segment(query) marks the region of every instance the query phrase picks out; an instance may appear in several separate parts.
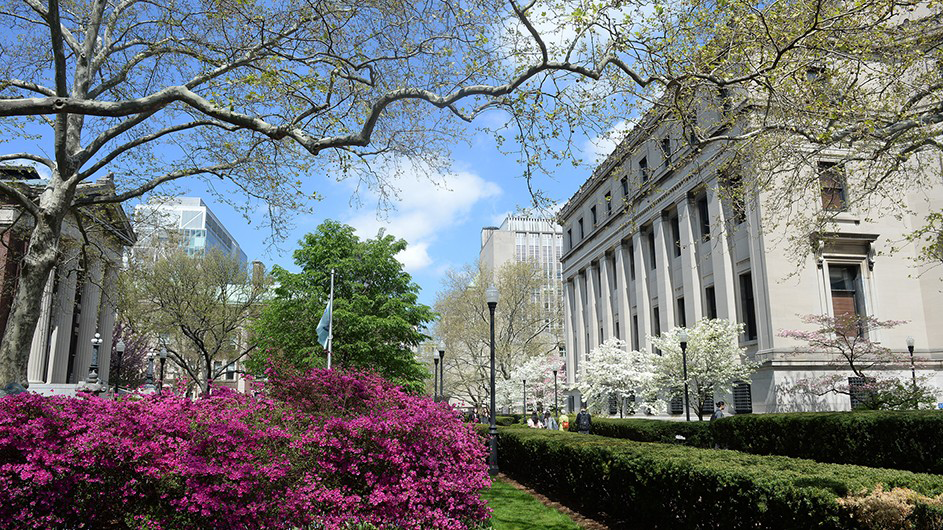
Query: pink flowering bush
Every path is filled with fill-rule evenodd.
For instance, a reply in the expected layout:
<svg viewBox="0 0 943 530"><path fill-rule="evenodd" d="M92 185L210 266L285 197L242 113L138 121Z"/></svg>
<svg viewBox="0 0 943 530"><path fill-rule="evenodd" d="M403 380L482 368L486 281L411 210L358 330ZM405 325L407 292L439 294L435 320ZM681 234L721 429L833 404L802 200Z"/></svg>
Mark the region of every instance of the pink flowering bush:
<svg viewBox="0 0 943 530"><path fill-rule="evenodd" d="M478 492L489 484L483 448L475 433L448 406L410 395L371 374L317 370L303 374L273 375L263 396L247 396L218 388L213 396L193 401L167 393L114 402L95 398L44 397L26 393L0 399L0 528L90 527L95 528L342 528L363 523L386 528L473 528L488 518L488 510Z"/></svg>

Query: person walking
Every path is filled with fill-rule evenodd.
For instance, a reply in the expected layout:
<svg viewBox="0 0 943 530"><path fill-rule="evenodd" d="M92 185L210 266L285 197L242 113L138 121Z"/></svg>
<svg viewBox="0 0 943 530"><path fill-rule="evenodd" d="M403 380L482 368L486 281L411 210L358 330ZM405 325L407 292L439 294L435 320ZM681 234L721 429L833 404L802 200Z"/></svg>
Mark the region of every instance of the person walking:
<svg viewBox="0 0 943 530"><path fill-rule="evenodd" d="M560 430L565 431L569 430L569 419L566 413L561 412L558 419L558 425Z"/></svg>
<svg viewBox="0 0 943 530"><path fill-rule="evenodd" d="M587 411L584 405L576 418L577 431L582 434L591 434L592 428L591 415Z"/></svg>
<svg viewBox="0 0 943 530"><path fill-rule="evenodd" d="M545 428L549 430L558 430L557 424L552 415L549 411L545 411L544 414L544 420L543 420Z"/></svg>
<svg viewBox="0 0 943 530"><path fill-rule="evenodd" d="M726 411L726 405L724 401L718 401L716 404L717 409L715 411L712 415L710 419L711 423L712 422L717 419L725 417L729 415Z"/></svg>
<svg viewBox="0 0 943 530"><path fill-rule="evenodd" d="M532 428L544 428L538 417L536 410L533 411L531 416L528 420L528 426Z"/></svg>

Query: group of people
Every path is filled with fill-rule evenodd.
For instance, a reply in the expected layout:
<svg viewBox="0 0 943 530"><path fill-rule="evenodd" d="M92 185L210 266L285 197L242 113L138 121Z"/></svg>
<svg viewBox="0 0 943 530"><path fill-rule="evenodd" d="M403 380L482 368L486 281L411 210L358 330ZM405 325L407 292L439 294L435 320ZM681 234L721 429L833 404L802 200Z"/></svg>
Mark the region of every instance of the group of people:
<svg viewBox="0 0 943 530"><path fill-rule="evenodd" d="M528 426L532 428L556 430L569 430L569 418L565 413L561 413L556 420L549 411L544 411L542 417L535 410L531 415L527 422ZM584 406L578 414L575 419L577 431L583 434L589 434L592 430L591 416Z"/></svg>

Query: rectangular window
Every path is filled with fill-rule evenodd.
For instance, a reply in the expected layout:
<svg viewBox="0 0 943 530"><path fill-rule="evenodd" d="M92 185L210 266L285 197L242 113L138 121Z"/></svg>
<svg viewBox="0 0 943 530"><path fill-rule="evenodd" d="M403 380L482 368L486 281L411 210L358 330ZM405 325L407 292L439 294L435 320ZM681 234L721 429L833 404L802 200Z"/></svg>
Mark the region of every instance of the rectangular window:
<svg viewBox="0 0 943 530"><path fill-rule="evenodd" d="M567 232L568 245L568 249L572 249L573 247L573 242L572 229L568 229Z"/></svg>
<svg viewBox="0 0 943 530"><path fill-rule="evenodd" d="M612 213L612 195L611 191L610 191L605 194L606 208L607 216L611 215Z"/></svg>
<svg viewBox="0 0 943 530"><path fill-rule="evenodd" d="M678 216L673 216L670 220L671 229L672 233L673 249L673 255L680 258L681 254L680 225Z"/></svg>
<svg viewBox="0 0 943 530"><path fill-rule="evenodd" d="M659 336L661 332L660 323L660 313L658 307L652 307L652 319L653 317L651 328L653 337ZM655 347L654 351L656 354L661 355L661 351Z"/></svg>
<svg viewBox="0 0 943 530"><path fill-rule="evenodd" d="M623 177L621 180L623 199L628 200L628 181L627 177Z"/></svg>
<svg viewBox="0 0 943 530"><path fill-rule="evenodd" d="M639 333L638 316L633 314L632 319L632 349L638 352L639 346Z"/></svg>
<svg viewBox="0 0 943 530"><path fill-rule="evenodd" d="M642 182L648 181L650 174L648 166L647 157L642 157L639 161L639 168Z"/></svg>
<svg viewBox="0 0 943 530"><path fill-rule="evenodd" d="M722 116L726 117L730 112L732 108L732 103L728 89L724 87L718 89L718 96L721 104L721 108Z"/></svg>
<svg viewBox="0 0 943 530"><path fill-rule="evenodd" d="M669 137L666 137L661 140L660 145L664 161L666 166L671 163L671 141Z"/></svg>
<svg viewBox="0 0 943 530"><path fill-rule="evenodd" d="M578 221L579 234L581 242L585 237L585 234L583 220L581 217Z"/></svg>
<svg viewBox="0 0 943 530"><path fill-rule="evenodd" d="M710 286L705 288L705 312L708 319L717 319L717 312L715 290L714 286Z"/></svg>
<svg viewBox="0 0 943 530"><path fill-rule="evenodd" d="M615 338L621 340L620 331L620 326L619 322L615 322Z"/></svg>
<svg viewBox="0 0 943 530"><path fill-rule="evenodd" d="M733 176L725 176L723 179L726 195L727 194L731 210L732 217L736 224L740 224L746 222L746 215L745 192L743 187L742 176L738 174Z"/></svg>
<svg viewBox="0 0 943 530"><path fill-rule="evenodd" d="M861 286L860 269L859 265L845 265L829 264L829 273L833 310L833 314L837 317L844 315L860 316L865 314L864 300Z"/></svg>
<svg viewBox="0 0 943 530"><path fill-rule="evenodd" d="M635 267L635 253L634 246L630 245L628 248L629 259L630 275L630 280L635 280L636 276Z"/></svg>
<svg viewBox="0 0 943 530"><path fill-rule="evenodd" d="M598 222L597 215L596 206L592 206L590 209L592 226L596 228Z"/></svg>
<svg viewBox="0 0 943 530"><path fill-rule="evenodd" d="M845 176L843 167L834 162L818 162L818 169L822 203L823 209L830 211L846 211L847 205L845 187Z"/></svg>
<svg viewBox="0 0 943 530"><path fill-rule="evenodd" d="M655 235L653 231L649 231L647 235L648 241L649 250L650 258L650 268L654 270L657 266L656 258L656 254Z"/></svg>
<svg viewBox="0 0 943 530"><path fill-rule="evenodd" d="M684 297L679 297L677 300L677 315L676 319L678 326L683 327L687 327L685 306L685 302Z"/></svg>
<svg viewBox="0 0 943 530"><path fill-rule="evenodd" d="M697 198L697 206L700 225L700 234L703 240L710 240L710 230L711 226L707 199L706 197Z"/></svg>
<svg viewBox="0 0 943 530"><path fill-rule="evenodd" d="M752 276L750 272L740 275L740 290L741 306L743 321L745 327L744 331L746 340L752 341L757 339L757 329L755 305L754 294L752 282Z"/></svg>

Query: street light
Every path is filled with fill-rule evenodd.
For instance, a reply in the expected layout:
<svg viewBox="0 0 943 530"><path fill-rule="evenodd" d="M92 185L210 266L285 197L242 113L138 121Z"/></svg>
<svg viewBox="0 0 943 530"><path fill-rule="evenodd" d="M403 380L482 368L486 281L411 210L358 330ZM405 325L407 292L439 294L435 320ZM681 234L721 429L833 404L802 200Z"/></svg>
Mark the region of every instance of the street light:
<svg viewBox="0 0 943 530"><path fill-rule="evenodd" d="M115 378L115 396L117 397L119 393L120 387L120 381L123 355L126 349L126 345L122 339L117 343L116 348L117 360Z"/></svg>
<svg viewBox="0 0 943 530"><path fill-rule="evenodd" d="M439 357L441 361L441 368L439 390L440 395L444 398L446 394L444 390L444 370L445 342L441 338L438 344L438 349Z"/></svg>
<svg viewBox="0 0 943 530"><path fill-rule="evenodd" d="M554 369L553 371L554 383L554 411L553 413L555 417L558 413L558 409L557 388L557 378L558 370Z"/></svg>
<svg viewBox="0 0 943 530"><path fill-rule="evenodd" d="M489 474L494 477L498 474L497 451L497 431L495 418L496 414L495 382L495 310L499 297L498 289L492 285L486 289L486 301L489 309L490 317L490 404L489 447L490 451L489 458Z"/></svg>
<svg viewBox="0 0 943 530"><path fill-rule="evenodd" d="M686 417L686 421L690 421L689 395L687 373L686 350L689 337L686 329L682 328L679 334L679 338L682 355L684 390L684 406Z"/></svg>
<svg viewBox="0 0 943 530"><path fill-rule="evenodd" d="M165 364L168 354L166 347L165 346L161 348L159 355L160 359L160 375L158 390L158 394L161 394L164 381L164 376Z"/></svg>
<svg viewBox="0 0 943 530"><path fill-rule="evenodd" d="M912 374L912 380L914 399L914 409L918 408L917 386L915 373L914 356L914 351L915 339L911 336L907 336L906 341L907 347L910 355L910 359Z"/></svg>
<svg viewBox="0 0 943 530"><path fill-rule="evenodd" d="M153 353L149 353L147 357L148 361L147 369L146 374L145 386L152 388L154 382L153 378L154 374L154 357L155 357Z"/></svg>
<svg viewBox="0 0 943 530"><path fill-rule="evenodd" d="M433 355L434 365L434 401L437 402L439 397L438 386L438 377L439 369L438 367L440 359L440 353L436 350Z"/></svg>
<svg viewBox="0 0 943 530"><path fill-rule="evenodd" d="M526 379L522 379L523 387L523 413L526 419L526 414L527 412L526 407L527 403L526 396Z"/></svg>

